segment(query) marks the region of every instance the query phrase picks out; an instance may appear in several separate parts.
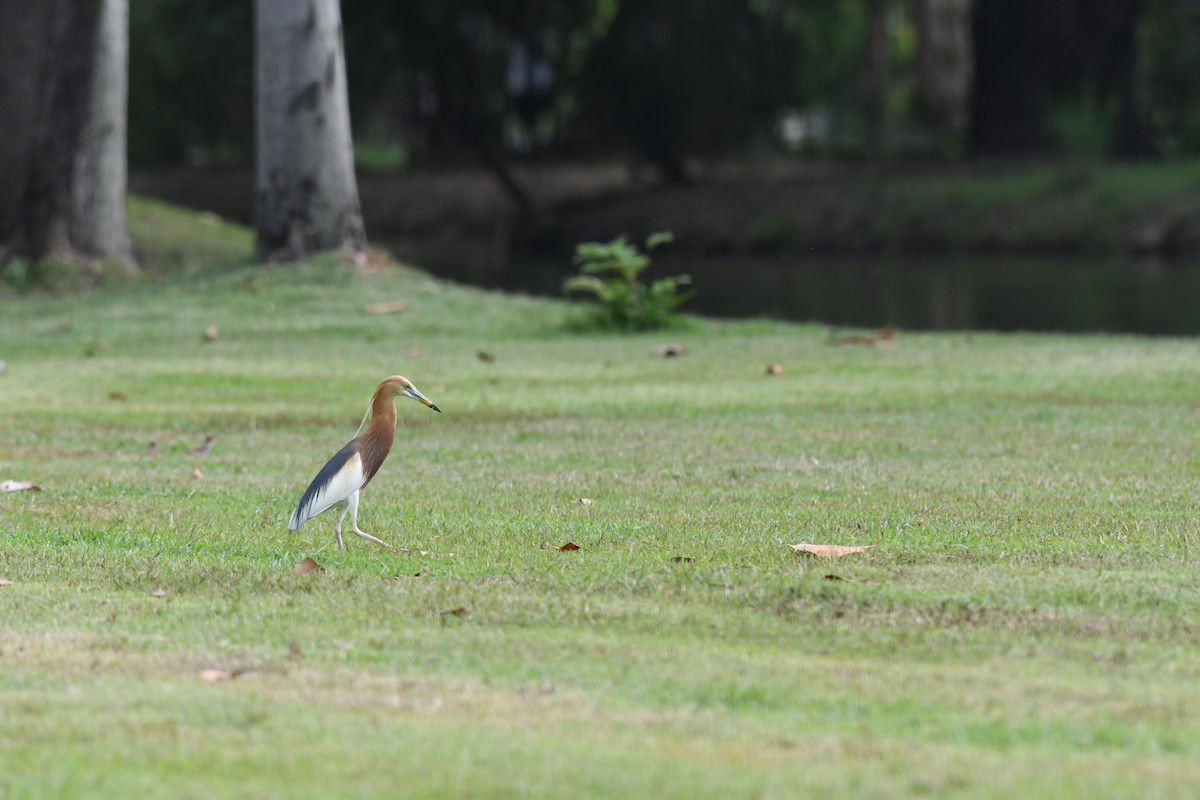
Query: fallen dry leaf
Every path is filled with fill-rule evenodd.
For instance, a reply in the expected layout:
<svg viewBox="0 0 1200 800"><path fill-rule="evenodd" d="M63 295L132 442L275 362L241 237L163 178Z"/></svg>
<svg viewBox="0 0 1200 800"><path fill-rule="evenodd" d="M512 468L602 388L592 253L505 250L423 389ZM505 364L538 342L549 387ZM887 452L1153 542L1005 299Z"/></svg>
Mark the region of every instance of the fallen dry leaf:
<svg viewBox="0 0 1200 800"><path fill-rule="evenodd" d="M481 361L487 363L494 363L496 360L496 355L490 352L481 350L477 352L477 358Z"/></svg>
<svg viewBox="0 0 1200 800"><path fill-rule="evenodd" d="M408 308L408 301L400 300L379 302L368 304L364 309L366 313L376 315L384 315L405 312Z"/></svg>
<svg viewBox="0 0 1200 800"><path fill-rule="evenodd" d="M206 327L203 333L202 338L204 342L213 342L218 338L219 334L218 327L211 325Z"/></svg>
<svg viewBox="0 0 1200 800"><path fill-rule="evenodd" d="M572 542L569 542L557 548L561 552L577 551L581 549L580 546Z"/></svg>
<svg viewBox="0 0 1200 800"><path fill-rule="evenodd" d="M162 587L158 587L151 591L149 595L156 597L162 597L167 595L168 591Z"/></svg>
<svg viewBox="0 0 1200 800"><path fill-rule="evenodd" d="M207 682L214 682L229 681L235 679L239 673L230 671L217 669L205 669L199 673L200 678Z"/></svg>
<svg viewBox="0 0 1200 800"><path fill-rule="evenodd" d="M894 343L894 332L889 326L885 326L867 334L850 336L835 340L838 344L849 345L862 345L866 346L879 345L889 345Z"/></svg>
<svg viewBox="0 0 1200 800"><path fill-rule="evenodd" d="M0 586L7 585L14 585L14 582L10 580L4 578L0 578Z"/></svg>
<svg viewBox="0 0 1200 800"><path fill-rule="evenodd" d="M831 558L836 558L871 549L874 545L860 546L829 545L801 543L788 546L803 554Z"/></svg>
<svg viewBox="0 0 1200 800"><path fill-rule="evenodd" d="M661 347L658 354L663 357L677 357L683 354L684 350L683 345L677 344L668 344Z"/></svg>
<svg viewBox="0 0 1200 800"><path fill-rule="evenodd" d="M325 568L322 566L311 557L307 557L293 570L292 575L301 575L316 572L324 572Z"/></svg>
<svg viewBox="0 0 1200 800"><path fill-rule="evenodd" d="M0 483L0 492L6 493L11 492L15 492L29 490L40 491L42 486L26 481L20 481L6 480Z"/></svg>
<svg viewBox="0 0 1200 800"><path fill-rule="evenodd" d="M784 374L784 368L781 364L776 363L766 366L765 375L776 376Z"/></svg>
<svg viewBox="0 0 1200 800"><path fill-rule="evenodd" d="M460 618L467 616L468 612L466 608L462 606L439 612L440 616L444 617L448 616L452 616Z"/></svg>
<svg viewBox="0 0 1200 800"><path fill-rule="evenodd" d="M582 505L590 505L593 503L593 499L589 498L580 498L579 501Z"/></svg>
<svg viewBox="0 0 1200 800"><path fill-rule="evenodd" d="M122 392L113 390L109 392L108 397L109 399L120 402L124 402L128 399L126 395Z"/></svg>

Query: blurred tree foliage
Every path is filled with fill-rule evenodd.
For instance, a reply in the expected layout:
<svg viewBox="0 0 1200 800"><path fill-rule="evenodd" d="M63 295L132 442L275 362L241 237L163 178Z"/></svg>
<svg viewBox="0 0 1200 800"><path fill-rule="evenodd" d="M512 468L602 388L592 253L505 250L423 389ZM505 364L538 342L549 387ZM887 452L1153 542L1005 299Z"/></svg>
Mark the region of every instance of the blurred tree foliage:
<svg viewBox="0 0 1200 800"><path fill-rule="evenodd" d="M1194 0L1149 0L1139 35L1139 52L1141 56L1137 78L1138 99L1147 110L1147 118L1155 134L1158 146L1167 155L1200 155L1200 17L1200 4Z"/></svg>
<svg viewBox="0 0 1200 800"><path fill-rule="evenodd" d="M410 160L429 162L467 158L489 164L519 202L525 193L506 164L514 155L635 153L668 179L684 179L689 156L736 152L750 143L790 146L867 153L878 124L892 129L889 139L929 152L962 152L922 140L913 85L920 43L913 20L919 0L445 0L425 3L384 0L342 0L353 125L358 139L401 144ZM1119 103L1117 143L1128 151L1158 146L1168 153L1200 150L1200 106L1194 89L1200 70L1200 4L1192 0L974 0L971 37L976 53L973 128L952 134L971 141L979 153L1048 149L1045 118L1048 110L1089 90ZM131 0L130 154L135 166L251 159L253 70L251 3L213 0Z"/></svg>
<svg viewBox="0 0 1200 800"><path fill-rule="evenodd" d="M250 160L253 139L253 3L221 0L130 0L129 152L133 165L200 163L216 160Z"/></svg>

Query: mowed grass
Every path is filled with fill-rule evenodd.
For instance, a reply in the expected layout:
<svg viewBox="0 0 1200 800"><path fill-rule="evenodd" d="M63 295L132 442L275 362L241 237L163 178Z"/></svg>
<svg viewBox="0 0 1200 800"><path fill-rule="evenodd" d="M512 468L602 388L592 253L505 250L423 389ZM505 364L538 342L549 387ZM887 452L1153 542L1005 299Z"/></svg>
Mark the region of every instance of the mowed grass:
<svg viewBox="0 0 1200 800"><path fill-rule="evenodd" d="M447 285L409 267L365 272L325 259L295 266L229 267L80 296L0 299L0 479L33 479L43 491L0 495L0 611L0 797L438 796L507 797L1084 796L1189 797L1200 781L1200 642L1196 479L1200 469L1200 346L1194 340L902 332L892 347L840 346L819 326L697 320L669 333L628 336L572 333L568 305ZM362 498L360 525L397 547L395 551L348 536L345 553L332 549L332 512L289 534L285 520L312 475L353 433L377 380L400 371L446 412L400 400L397 446ZM799 542L875 545L837 562L802 558L786 545ZM364 315L368 302L407 299L406 313ZM307 555L325 565L325 574L291 575ZM204 682L209 668L237 673L233 681ZM190 455L206 434L216 438L209 456ZM656 354L666 341L684 345L678 359Z"/></svg>

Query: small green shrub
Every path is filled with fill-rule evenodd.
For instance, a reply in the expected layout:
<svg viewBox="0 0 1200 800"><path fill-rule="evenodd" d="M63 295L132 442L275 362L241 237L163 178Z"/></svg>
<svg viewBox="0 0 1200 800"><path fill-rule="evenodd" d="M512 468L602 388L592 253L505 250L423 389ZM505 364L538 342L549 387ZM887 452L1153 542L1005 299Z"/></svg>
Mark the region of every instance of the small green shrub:
<svg viewBox="0 0 1200 800"><path fill-rule="evenodd" d="M1047 132L1052 135L1062 153L1071 160L1081 162L1096 162L1108 155L1112 147L1117 109L1115 98L1100 96L1093 88L1086 88L1075 97L1053 104L1047 111L1044 122Z"/></svg>
<svg viewBox="0 0 1200 800"><path fill-rule="evenodd" d="M694 290L679 292L680 287L691 284L690 276L680 275L661 278L646 286L638 277L650 264L649 252L673 239L671 232L657 232L646 238L644 252L621 236L607 243L592 242L577 244L573 261L582 271L566 281L563 288L567 292L585 292L593 294L604 308L603 319L625 330L644 330L662 327L671 321L675 310L696 294Z"/></svg>

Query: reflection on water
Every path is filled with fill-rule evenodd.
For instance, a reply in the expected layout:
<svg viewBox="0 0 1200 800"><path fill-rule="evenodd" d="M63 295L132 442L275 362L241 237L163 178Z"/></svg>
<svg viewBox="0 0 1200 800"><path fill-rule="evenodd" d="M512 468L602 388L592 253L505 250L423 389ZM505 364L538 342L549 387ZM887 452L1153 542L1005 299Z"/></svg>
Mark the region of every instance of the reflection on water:
<svg viewBox="0 0 1200 800"><path fill-rule="evenodd" d="M690 273L700 294L685 308L699 313L724 317L767 316L783 319L865 327L889 325L907 329L963 329L1128 332L1186 335L1200 334L1200 263L1133 259L1040 258L1014 256L830 258L746 257L729 256L673 257L663 254L655 258L654 274ZM455 251L433 246L412 254L400 252L439 276L488 287L559 296L562 281L573 272L568 262L515 262L503 254Z"/></svg>

